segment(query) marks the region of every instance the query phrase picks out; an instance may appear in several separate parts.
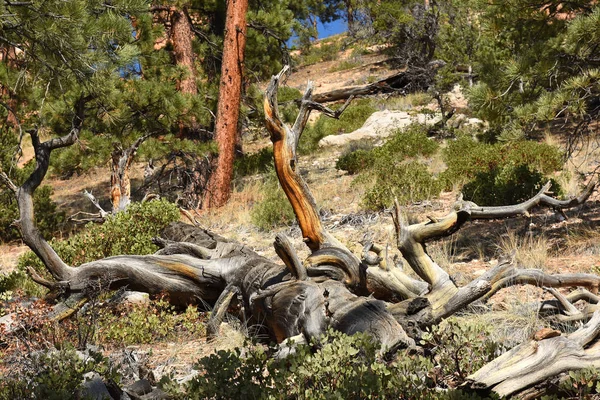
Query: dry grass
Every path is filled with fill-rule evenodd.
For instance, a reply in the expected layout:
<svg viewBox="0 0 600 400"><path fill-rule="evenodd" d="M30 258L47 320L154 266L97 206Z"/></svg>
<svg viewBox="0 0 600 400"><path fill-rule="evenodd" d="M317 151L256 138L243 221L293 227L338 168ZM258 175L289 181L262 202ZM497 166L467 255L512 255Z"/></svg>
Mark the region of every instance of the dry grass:
<svg viewBox="0 0 600 400"><path fill-rule="evenodd" d="M548 251L550 244L547 238L543 235L534 236L528 233L525 237L518 236L514 231L507 231L507 233L501 236L497 245L498 249L502 255L513 255L516 262L526 268L536 268L540 269L544 267L548 259Z"/></svg>
<svg viewBox="0 0 600 400"><path fill-rule="evenodd" d="M0 244L0 274L7 274L11 272L16 267L18 260L19 256L27 251L28 247L24 245L18 245L18 246L7 244Z"/></svg>
<svg viewBox="0 0 600 400"><path fill-rule="evenodd" d="M573 255L600 256L600 234L597 229L590 227L583 227L576 230L570 231L566 239L566 251Z"/></svg>
<svg viewBox="0 0 600 400"><path fill-rule="evenodd" d="M259 202L263 197L262 190L263 184L262 179L257 178L246 179L235 187L232 193L230 201L224 206L220 208L207 210L201 214L199 220L202 225L217 231L224 229L232 225L238 227L248 227L252 226L250 213L255 203Z"/></svg>
<svg viewBox="0 0 600 400"><path fill-rule="evenodd" d="M478 313L470 313L456 318L464 318L467 323L478 322L492 328L490 339L498 343L502 343L508 348L524 342L530 339L535 332L547 326L547 323L539 317L535 301L539 301L539 297L535 299L531 298L531 303L518 302L514 301L508 304L506 310L493 311Z"/></svg>

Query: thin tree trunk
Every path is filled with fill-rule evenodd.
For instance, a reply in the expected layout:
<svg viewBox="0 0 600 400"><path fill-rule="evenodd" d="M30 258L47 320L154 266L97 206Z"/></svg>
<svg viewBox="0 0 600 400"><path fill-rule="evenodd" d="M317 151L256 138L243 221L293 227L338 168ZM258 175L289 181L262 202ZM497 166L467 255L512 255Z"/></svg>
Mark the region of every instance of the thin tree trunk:
<svg viewBox="0 0 600 400"><path fill-rule="evenodd" d="M244 54L246 39L246 16L248 5L248 0L227 0L227 6L226 27L223 54L219 97L216 117L215 138L218 144L219 153L216 168L211 177L205 198L204 207L218 207L224 205L229 199L231 192L231 185L240 105L243 70Z"/></svg>
<svg viewBox="0 0 600 400"><path fill-rule="evenodd" d="M178 82L177 87L180 92L187 94L197 94L196 77L194 65L194 56L192 44L193 34L190 25L188 17L185 10L180 10L173 8L171 12L171 28L170 37L173 48L173 52L176 64L183 67L186 70L187 74L183 79Z"/></svg>

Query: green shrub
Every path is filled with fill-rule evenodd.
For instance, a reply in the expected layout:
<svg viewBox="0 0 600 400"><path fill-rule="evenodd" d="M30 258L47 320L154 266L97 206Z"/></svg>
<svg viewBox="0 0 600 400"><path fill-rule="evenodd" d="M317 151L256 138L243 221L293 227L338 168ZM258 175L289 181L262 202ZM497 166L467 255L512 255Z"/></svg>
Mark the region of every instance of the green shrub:
<svg viewBox="0 0 600 400"><path fill-rule="evenodd" d="M330 68L328 72L336 72L348 70L356 67L361 65L361 63L357 57L352 60L344 60L338 63L334 66Z"/></svg>
<svg viewBox="0 0 600 400"><path fill-rule="evenodd" d="M314 124L307 126L302 135L298 148L301 153L306 154L310 153L318 147L319 140L328 135L331 135L351 132L361 127L370 115L371 116L377 110L372 104L370 100L359 100L351 104L341 115L338 120L322 115L319 118Z"/></svg>
<svg viewBox="0 0 600 400"><path fill-rule="evenodd" d="M575 398L580 399L595 398L600 392L600 373L595 367L589 367L575 371L569 371L567 378L561 381L559 385L559 391L568 398Z"/></svg>
<svg viewBox="0 0 600 400"><path fill-rule="evenodd" d="M250 154L245 154L241 157L235 160L234 165L234 176L239 177L248 176L267 172L268 170L272 168L274 164L272 147L265 147L257 152Z"/></svg>
<svg viewBox="0 0 600 400"><path fill-rule="evenodd" d="M100 225L90 223L80 232L64 240L51 240L51 245L65 263L74 266L87 262L122 254L152 254L158 249L151 241L152 237L157 236L162 229L171 222L179 220L179 211L177 205L162 200L130 204L126 210L115 215L108 216L106 221ZM46 273L45 268L42 263L33 252L28 252L20 256L17 267L17 271L0 281L0 286L7 290L19 288L21 284L26 284L22 279L27 279L25 273L27 266L31 266L42 274Z"/></svg>
<svg viewBox="0 0 600 400"><path fill-rule="evenodd" d="M296 219L292 208L285 194L279 185L277 178L273 172L267 178L263 188L264 196L263 200L254 207L251 212L252 222L260 229L266 231L271 229L276 226L290 224Z"/></svg>
<svg viewBox="0 0 600 400"><path fill-rule="evenodd" d="M184 393L176 393L180 398L203 399L232 399L236 398L273 399L289 398L294 399L478 399L477 394L466 394L456 390L438 391L434 389L436 384L447 387L444 382L437 382L439 366L428 358L403 351L399 352L394 361L387 361L379 354L379 344L366 334L357 334L350 336L334 331L329 331L310 346L300 345L296 347L296 352L280 360L271 357L271 351L257 345L229 351L221 351L200 360L196 367L200 373L186 387ZM460 333L458 344L468 344L465 340L474 336ZM468 348L476 352L482 351L477 345L482 340L475 338L474 344ZM165 387L175 388L172 381L167 378L160 382ZM447 334L443 340L449 339Z"/></svg>
<svg viewBox="0 0 600 400"><path fill-rule="evenodd" d="M347 171L351 175L356 174L373 166L375 162L375 152L368 150L362 149L358 149L341 155L337 161L335 167L338 169Z"/></svg>
<svg viewBox="0 0 600 400"><path fill-rule="evenodd" d="M504 205L517 204L530 198L536 194L548 180L544 175L535 170L531 170L528 165L513 166L509 165L502 168L496 168L486 172L477 173L475 178L463 186L462 191L464 198L481 205ZM553 179L551 179L552 187L556 192L560 192L559 184Z"/></svg>
<svg viewBox="0 0 600 400"><path fill-rule="evenodd" d="M452 387L464 382L467 376L473 373L503 353L505 349L498 343L493 341L490 337L493 328L488 325L469 319L452 317L433 327L423 335L421 343L424 347L432 350L434 362L438 373L438 380L448 383L452 383Z"/></svg>
<svg viewBox="0 0 600 400"><path fill-rule="evenodd" d="M323 42L318 46L312 45L306 49L303 50L296 60L298 65L306 66L315 64L324 61L332 61L338 59L341 46L337 42L331 43L327 43Z"/></svg>
<svg viewBox="0 0 600 400"><path fill-rule="evenodd" d="M374 179L373 187L367 191L362 201L364 206L368 209L376 210L390 207L393 203L396 197L400 203L410 203L430 198L438 195L442 188L441 182L433 176L428 170L426 165L418 161L409 161L409 162L398 164L381 164L374 166L371 172ZM363 182L362 178L359 182Z"/></svg>
<svg viewBox="0 0 600 400"><path fill-rule="evenodd" d="M37 399L60 400L70 398L77 398L86 374L90 372L97 372L105 382L120 382L120 376L108 360L99 353L89 352L89 355L81 356L72 347L60 350L55 350L39 353L33 353L26 355L20 366L21 370L13 377L5 376L0 382L0 399Z"/></svg>
<svg viewBox="0 0 600 400"><path fill-rule="evenodd" d="M436 196L442 188L442 183L429 172L426 165L412 158L420 156L430 156L438 150L439 146L436 142L428 138L425 127L416 124L394 133L383 146L368 150L358 149L342 155L335 166L351 173L361 172L354 184L370 185L363 199L363 204L366 208L375 210L392 206L395 197L402 203L414 202Z"/></svg>
<svg viewBox="0 0 600 400"><path fill-rule="evenodd" d="M378 355L379 345L367 335L359 334L349 336L330 330L325 336L312 345L319 349L313 353L310 346L298 346L296 352L283 360L274 359L264 348L255 346L248 351L243 351L238 348L232 351L222 351L200 360L197 366L201 373L186 387L188 399L230 399L234 398L279 399L284 393L289 398L317 399L410 398L427 398L430 381L427 376L431 364L423 357L400 357L395 363L387 363Z"/></svg>
<svg viewBox="0 0 600 400"><path fill-rule="evenodd" d="M446 188L451 188L453 184L464 185L463 190L466 199L470 200L483 205L501 205L518 203L534 195L547 180L546 175L561 169L562 165L562 155L558 149L549 145L532 141L524 141L489 144L477 142L466 136L461 136L456 141L450 142L443 152L444 160L448 168L442 175ZM554 182L554 190L560 193L560 187Z"/></svg>
<svg viewBox="0 0 600 400"><path fill-rule="evenodd" d="M170 339L183 332L192 336L205 336L205 324L199 321L200 317L197 307L189 306L184 313L177 313L172 305L162 298L147 304L143 304L127 306L122 306L112 312L104 309L97 321L97 341L101 343L108 343L120 346L149 343Z"/></svg>

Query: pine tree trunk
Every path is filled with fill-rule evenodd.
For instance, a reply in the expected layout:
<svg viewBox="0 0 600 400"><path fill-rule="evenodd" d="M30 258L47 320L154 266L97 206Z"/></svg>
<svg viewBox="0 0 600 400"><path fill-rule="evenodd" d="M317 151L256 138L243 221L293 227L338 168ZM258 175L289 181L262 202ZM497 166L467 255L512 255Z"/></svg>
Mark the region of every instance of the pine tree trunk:
<svg viewBox="0 0 600 400"><path fill-rule="evenodd" d="M194 55L192 45L192 41L193 35L188 18L184 10L180 10L173 8L171 12L171 30L170 35L176 64L185 68L187 73L186 77L179 81L177 87L180 92L187 94L197 94L197 90L194 63Z"/></svg>
<svg viewBox="0 0 600 400"><path fill-rule="evenodd" d="M219 152L215 170L211 177L205 198L204 207L218 207L224 205L229 199L231 192L231 186L240 105L243 70L244 54L246 39L246 16L248 5L248 0L228 0L222 65L219 97L217 109L215 135Z"/></svg>

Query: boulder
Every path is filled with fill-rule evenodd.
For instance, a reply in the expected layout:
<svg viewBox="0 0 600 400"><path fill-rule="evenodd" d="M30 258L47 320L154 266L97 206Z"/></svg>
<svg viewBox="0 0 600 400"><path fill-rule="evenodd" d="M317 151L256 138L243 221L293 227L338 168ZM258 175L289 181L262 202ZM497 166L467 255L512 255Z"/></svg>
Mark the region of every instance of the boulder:
<svg viewBox="0 0 600 400"><path fill-rule="evenodd" d="M440 113L426 114L416 114L412 115L405 111L382 110L374 113L367 119L362 127L350 133L337 135L332 135L322 138L319 142L319 147L338 146L344 146L353 141L368 139L374 140L387 137L393 132L399 129L403 129L414 123L418 123L428 125L433 125L441 121L442 117Z"/></svg>

